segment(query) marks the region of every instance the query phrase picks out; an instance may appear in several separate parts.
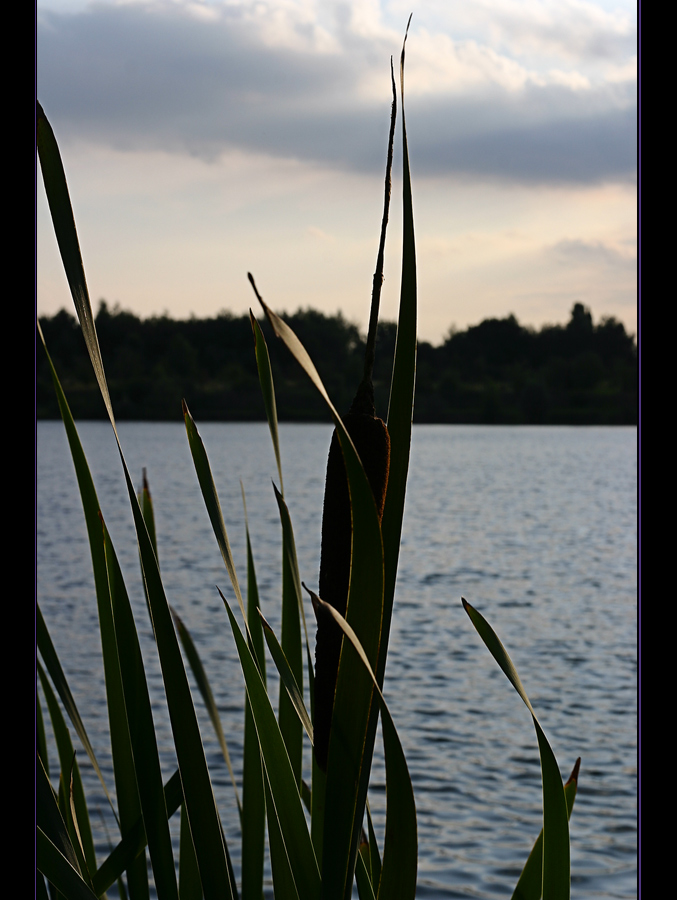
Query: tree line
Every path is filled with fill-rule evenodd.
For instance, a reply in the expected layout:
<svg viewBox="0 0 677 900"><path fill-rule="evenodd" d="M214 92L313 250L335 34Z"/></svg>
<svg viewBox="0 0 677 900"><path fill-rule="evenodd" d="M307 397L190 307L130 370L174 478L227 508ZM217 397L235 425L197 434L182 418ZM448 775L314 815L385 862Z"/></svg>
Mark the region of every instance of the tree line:
<svg viewBox="0 0 677 900"><path fill-rule="evenodd" d="M520 325L514 315L487 319L460 332L452 329L440 346L419 341L414 422L423 423L590 424L637 424L637 347L633 336L613 317L602 318L596 325L588 308L576 302L566 325L547 325L538 330ZM253 350L253 336L249 317L223 312L213 318L178 320L165 316L144 319L101 301L95 320L115 414L119 420L180 421L183 397L197 421L249 421L266 419ZM347 412L361 376L366 337L340 314L326 315L310 308L284 317L309 352L337 409ZM78 322L63 309L58 314L39 318L46 343L76 420L106 418ZM276 389L278 414L281 421L329 421L325 406L297 364L273 336L266 320L260 322L268 343ZM386 418L397 323L384 321L379 326L374 373L377 414ZM36 403L38 419L60 417L45 355L40 348L36 368Z"/></svg>

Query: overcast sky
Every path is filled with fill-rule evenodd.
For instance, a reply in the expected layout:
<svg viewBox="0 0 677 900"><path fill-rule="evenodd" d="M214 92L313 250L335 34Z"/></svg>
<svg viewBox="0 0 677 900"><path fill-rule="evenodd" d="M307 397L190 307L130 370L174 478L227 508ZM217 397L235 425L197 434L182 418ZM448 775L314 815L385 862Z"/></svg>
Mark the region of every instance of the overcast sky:
<svg viewBox="0 0 677 900"><path fill-rule="evenodd" d="M613 314L636 332L636 4L627 0L406 0L127 0L87 3L82 0L44 0L38 3L37 52L38 96L57 135L66 169L91 296L144 315L207 316L226 308L240 314L256 303L245 275L251 269L264 297L278 312L308 305L366 325L379 233L390 106L390 55L398 59L408 14L414 12L407 44L405 97L417 243L420 338L439 343L450 329L513 313L523 325L565 322L576 300L590 307L596 320ZM38 179L38 313L73 309ZM399 126L382 313L394 319L398 301L401 233L401 140Z"/></svg>

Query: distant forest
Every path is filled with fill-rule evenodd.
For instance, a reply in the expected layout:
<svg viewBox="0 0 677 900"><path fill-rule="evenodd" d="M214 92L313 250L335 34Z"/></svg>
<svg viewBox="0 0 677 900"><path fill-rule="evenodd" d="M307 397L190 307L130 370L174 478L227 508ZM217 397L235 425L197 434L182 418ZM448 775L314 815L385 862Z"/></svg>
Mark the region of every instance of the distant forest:
<svg viewBox="0 0 677 900"><path fill-rule="evenodd" d="M546 326L538 330L521 326L513 314L503 319L488 319L463 331L451 331L440 347L421 341L418 348L414 422L423 423L592 424L637 424L637 346L620 321L608 316L594 325L589 309L576 302L567 325ZM263 421L265 413L257 376L249 316L238 317L226 312L209 319L174 320L166 316L143 319L101 301L95 320L115 414L119 420L180 421L182 397L197 421ZM339 314L332 316L308 309L284 316L310 354L338 411L347 412L361 375L365 336ZM77 320L64 310L53 316L39 318L45 340L75 419L104 419L106 415ZM296 362L270 331L267 321L262 321L273 369L280 421L330 421L325 407ZM374 375L377 413L385 419L397 324L383 321L379 326ZM37 355L37 416L43 419L60 418L45 354L39 345Z"/></svg>

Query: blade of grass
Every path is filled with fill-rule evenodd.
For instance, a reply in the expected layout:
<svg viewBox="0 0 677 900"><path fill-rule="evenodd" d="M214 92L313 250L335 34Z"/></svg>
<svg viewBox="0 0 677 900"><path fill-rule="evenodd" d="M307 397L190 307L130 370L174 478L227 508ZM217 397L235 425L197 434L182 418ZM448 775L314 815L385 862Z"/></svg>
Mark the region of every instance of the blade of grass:
<svg viewBox="0 0 677 900"><path fill-rule="evenodd" d="M178 634L189 664L204 702L228 769L233 787L240 820L242 819L242 810L233 769L218 711L208 679L198 652L187 627L176 611L170 606L171 611ZM145 524L159 565L159 560L153 504L145 468L143 474L143 487L137 496Z"/></svg>
<svg viewBox="0 0 677 900"><path fill-rule="evenodd" d="M72 778L74 782L74 800L80 825L87 870L91 872L96 870L96 857L89 819L86 800L78 765L75 759L75 753L67 725L59 707L58 702L44 670L38 660L37 665L40 682L49 712L59 757L61 774L66 784L70 784L71 778L71 770L73 770ZM78 841L74 832L70 828L70 839L74 846Z"/></svg>
<svg viewBox="0 0 677 900"><path fill-rule="evenodd" d="M372 883L378 885L380 881L381 869L381 859L377 843L368 801L366 807L368 826L370 861L370 867L372 874Z"/></svg>
<svg viewBox="0 0 677 900"><path fill-rule="evenodd" d="M159 559L153 504L147 477L146 469L144 467L142 477L142 488L138 495L138 498L142 513L156 557Z"/></svg>
<svg viewBox="0 0 677 900"><path fill-rule="evenodd" d="M310 696L313 697L313 669L307 625L303 606L294 535L288 508L285 502L279 441L279 432L272 372L267 345L259 324L250 309L250 317L255 336L255 349L259 379L262 390L267 417L274 448L280 481L280 491L273 485L278 504L283 531L283 553L289 564L289 573L292 579L298 603L299 612L304 629L308 659L308 668L310 691Z"/></svg>
<svg viewBox="0 0 677 900"><path fill-rule="evenodd" d="M49 900L49 896L47 890L47 888L44 877L40 871L36 869L36 900Z"/></svg>
<svg viewBox="0 0 677 900"><path fill-rule="evenodd" d="M561 775L554 754L538 721L511 659L493 630L481 614L462 598L463 606L477 631L492 655L531 713L538 740L541 765L543 792L543 900L570 900L570 851L567 807Z"/></svg>
<svg viewBox="0 0 677 900"><path fill-rule="evenodd" d="M202 888L188 820L185 811L185 806L181 806L179 864L179 900L202 900Z"/></svg>
<svg viewBox="0 0 677 900"><path fill-rule="evenodd" d="M36 689L36 746L38 755L43 762L47 775L49 775L48 753L41 706L39 696Z"/></svg>
<svg viewBox="0 0 677 900"><path fill-rule="evenodd" d="M273 485L280 514L283 534L282 621L282 647L297 683L303 686L303 669L300 627L300 619L303 620L309 664L309 677L312 683L312 659L310 655L307 629L303 608L294 537L288 510L283 498L284 494L275 393L268 349L261 329L250 309L250 319L254 334L257 369L280 480L280 491ZM281 689L279 700L279 719L281 728L297 779L300 787L302 776L302 733L288 693Z"/></svg>
<svg viewBox="0 0 677 900"><path fill-rule="evenodd" d="M216 539L242 613L246 619L246 615L221 508L204 444L184 399L182 405L189 445L199 483L203 497Z"/></svg>
<svg viewBox="0 0 677 900"><path fill-rule="evenodd" d="M253 717L248 697L245 697L245 715L243 761L243 805L247 812L242 822L242 864L241 889L243 900L261 900L263 893L264 858L265 850L265 827L266 809L261 755ZM244 488L241 484L245 522L247 550L247 616L251 643L250 647L265 687L266 676L263 637L258 607L259 599L254 561L249 531Z"/></svg>
<svg viewBox="0 0 677 900"><path fill-rule="evenodd" d="M377 900L414 900L416 885L417 857L417 833L415 804L412 785L402 747L390 713L366 653L350 624L330 604L324 603L314 592L310 592L316 614L330 615L342 630L373 683L381 712L386 770L386 828L383 859L378 888Z"/></svg>
<svg viewBox="0 0 677 900"><path fill-rule="evenodd" d="M265 639L278 672L300 722L309 737L312 745L313 739L313 728L311 720L304 703L302 694L294 675L283 651L271 627L262 614L260 615L263 626Z"/></svg>
<svg viewBox="0 0 677 900"><path fill-rule="evenodd" d="M38 869L59 892L68 900L98 900L97 896L87 884L73 865L38 825L37 830L36 849L37 865Z"/></svg>
<svg viewBox="0 0 677 900"><path fill-rule="evenodd" d="M527 860L527 861L512 896L512 900L541 900L543 879L542 873L543 851L543 833L542 829ZM579 756L569 778L564 785L564 790L568 813L570 819L575 800L581 759Z"/></svg>
<svg viewBox="0 0 677 900"><path fill-rule="evenodd" d="M159 556L158 551L152 500L146 477L146 470L144 467L143 472L143 485L142 489L137 496L143 518L159 565ZM144 586L144 595L146 602L149 618L152 625L152 615L149 601L143 580L143 566L142 568L142 582Z"/></svg>
<svg viewBox="0 0 677 900"><path fill-rule="evenodd" d="M275 714L254 658L242 634L225 597L221 594L230 622L242 668L249 700L257 732L270 792L267 802L268 816L277 815L281 835L298 895L300 900L320 900L320 875L306 822L299 790Z"/></svg>
<svg viewBox="0 0 677 900"><path fill-rule="evenodd" d="M74 303L94 372L111 422L115 428L112 408L92 312L72 209L63 165L54 133L41 105L37 103L37 146L44 184L58 246Z"/></svg>
<svg viewBox="0 0 677 900"><path fill-rule="evenodd" d="M263 773L265 788L265 795L272 877L275 898L280 897L286 900L298 900L298 895L281 828L278 818L269 781L263 766Z"/></svg>
<svg viewBox="0 0 677 900"><path fill-rule="evenodd" d="M282 608L281 647L296 682L303 690L303 666L300 617L303 613L300 591L300 580L291 523L286 505L280 493L273 485L281 519L283 536L282 583ZM297 781L300 790L302 775L303 740L301 727L291 698L288 692L281 688L279 698L278 716L282 733ZM308 646L306 629L306 648Z"/></svg>
<svg viewBox="0 0 677 900"><path fill-rule="evenodd" d="M72 837L72 845L78 861L78 867L87 882L91 886L91 871L86 858L80 826L78 821L75 797L75 781L80 777L74 778L76 756L74 751L70 771L67 778L62 779L68 784L67 793L68 802L65 807L67 828ZM86 826L89 830L89 820L87 816Z"/></svg>
<svg viewBox="0 0 677 900"><path fill-rule="evenodd" d="M299 618L303 625L306 645L308 668L310 696L313 697L313 666L307 624L302 599L301 582L298 564L295 541L291 519L288 508L283 496L273 483L275 495L279 510L283 533L283 557L287 563L287 576L289 584L289 592L296 600Z"/></svg>
<svg viewBox="0 0 677 900"><path fill-rule="evenodd" d="M113 803L109 794L90 741L69 687L41 611L39 604L36 604L36 623L37 645L46 667L72 724L84 748L101 783L110 805L117 817Z"/></svg>
<svg viewBox="0 0 677 900"><path fill-rule="evenodd" d="M279 436L274 385L271 366L266 342L262 331L250 308L250 319L255 341L255 351L259 380L263 396L265 409L274 449L280 482L280 491L284 497L284 491L279 440Z"/></svg>
<svg viewBox="0 0 677 900"><path fill-rule="evenodd" d="M96 895L100 896L111 887L125 870L129 870L130 866L134 860L142 860L145 868L145 854L141 854L147 843L143 820L140 816L124 837L110 853L93 877L93 884ZM168 820L174 815L181 805L183 796L178 768L167 782L164 788L165 804Z"/></svg>
<svg viewBox="0 0 677 900"><path fill-rule="evenodd" d="M191 636L183 621L172 607L172 613L179 637L214 729L231 778L240 820L242 819L242 806L240 801L235 777L216 703L207 677L200 658Z"/></svg>
<svg viewBox="0 0 677 900"><path fill-rule="evenodd" d="M189 685L170 611L155 556L121 449L120 453L138 540L144 576L152 614L152 620L164 683L171 726L183 785L185 802L202 882L205 900L220 900L234 895L223 836Z"/></svg>
<svg viewBox="0 0 677 900"><path fill-rule="evenodd" d="M36 823L38 828L78 874L81 878L78 861L66 825L60 812L54 790L50 782L41 759L38 755L36 769ZM50 872L41 865L40 857L38 854L38 869L51 881Z"/></svg>
<svg viewBox="0 0 677 900"><path fill-rule="evenodd" d="M134 618L121 571L108 531L101 517L109 586L131 745L143 819L158 896L178 899L174 862L159 756L150 700Z"/></svg>
<svg viewBox="0 0 677 900"><path fill-rule="evenodd" d="M359 900L376 900L372 881L372 877L368 867L369 861L369 855L368 844L360 846L357 859L356 872L356 881L358 890Z"/></svg>

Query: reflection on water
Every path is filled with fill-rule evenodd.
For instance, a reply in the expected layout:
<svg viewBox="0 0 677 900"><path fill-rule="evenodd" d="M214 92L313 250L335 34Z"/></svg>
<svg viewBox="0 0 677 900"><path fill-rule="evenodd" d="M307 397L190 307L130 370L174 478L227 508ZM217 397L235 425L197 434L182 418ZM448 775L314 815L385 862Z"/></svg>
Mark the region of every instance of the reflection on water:
<svg viewBox="0 0 677 900"><path fill-rule="evenodd" d="M579 755L583 762L572 824L572 899L636 897L636 431L632 428L417 426L414 430L411 469L385 693L401 735L416 794L419 835L419 898L508 898L540 826L541 800L537 743L529 713L477 637L459 601L464 595L494 626L509 651L566 777ZM190 628L211 679L237 776L241 760L243 681L216 584L229 596L230 585L204 508L181 424L121 423L120 436L130 471L139 479L146 466L154 500L161 566L169 599ZM81 508L62 424L38 423L38 588L40 604L101 764L111 773L92 575ZM279 631L280 526L271 483L277 474L266 424L201 425L241 579L246 577L241 481L244 485L263 612ZM161 701L161 678L143 601L130 512L110 425L84 422L79 428L107 523L121 561L144 644L165 775L175 767L169 722ZM281 436L285 493L294 524L301 576L309 586L317 586L322 492L330 429L323 425L282 425ZM228 775L206 714L199 718L229 846L237 866L239 853L237 817ZM381 835L385 805L383 763L378 747L370 803ZM106 802L86 760L80 760L91 796L105 814ZM102 856L108 851L104 830L99 829Z"/></svg>

